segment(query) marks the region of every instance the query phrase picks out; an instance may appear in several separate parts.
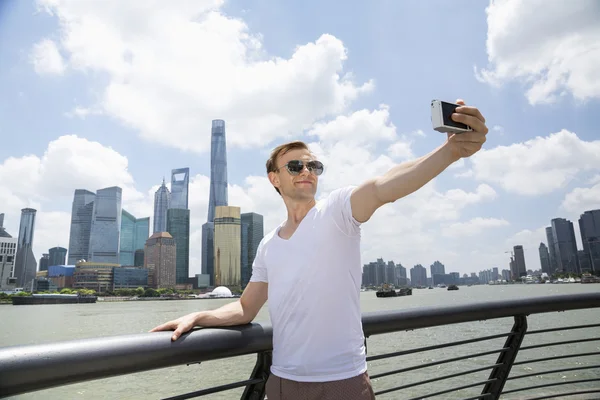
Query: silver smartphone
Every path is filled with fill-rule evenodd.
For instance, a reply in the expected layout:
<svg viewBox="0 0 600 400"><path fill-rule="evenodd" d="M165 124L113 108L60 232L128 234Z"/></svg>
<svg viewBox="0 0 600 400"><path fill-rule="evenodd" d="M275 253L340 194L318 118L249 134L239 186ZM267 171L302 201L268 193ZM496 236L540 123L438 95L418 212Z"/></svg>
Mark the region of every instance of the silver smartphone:
<svg viewBox="0 0 600 400"><path fill-rule="evenodd" d="M432 100L431 105L431 118L433 129L439 132L450 133L462 133L474 130L469 126L465 124L453 121L450 117L460 105L439 100Z"/></svg>

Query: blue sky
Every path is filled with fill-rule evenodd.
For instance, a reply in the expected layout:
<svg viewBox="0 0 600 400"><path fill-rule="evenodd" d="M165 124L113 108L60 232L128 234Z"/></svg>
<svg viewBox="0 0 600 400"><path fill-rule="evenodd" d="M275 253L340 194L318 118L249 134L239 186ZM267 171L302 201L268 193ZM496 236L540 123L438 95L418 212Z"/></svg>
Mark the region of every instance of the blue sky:
<svg viewBox="0 0 600 400"><path fill-rule="evenodd" d="M421 191L381 210L364 228L363 262L379 257L410 267L418 262L428 267L436 258L447 265L447 271L470 272L509 264L506 252L515 244L525 245L528 268L538 269L537 245L546 239L541 229L558 215L576 221L581 212L600 207L600 71L599 29L593 22L600 14L598 4L591 0L567 8L567 1L540 8L536 2L497 1L493 3L458 1L297 2L285 5L275 0L149 2L87 2L85 7L73 0L7 1L0 6L0 134L0 211L5 213L8 232L17 233L20 207L35 206L39 211L34 251L38 258L50 245L68 246L69 213L74 188L94 190L115 184L124 187L124 207L138 217L151 216L152 193L172 168L191 167L192 272L199 272L200 228L206 217L211 118L223 118L227 121L230 203L265 215L268 230L285 218L281 202L264 177L264 162L271 147L287 139L298 138L310 141L329 167L321 182L320 196L342 184L356 184L404 160L427 153L442 143L445 137L430 128L429 102L435 98L453 101L459 97L481 109L491 130L484 150L471 159L452 167ZM561 17L567 9L573 14L568 22Z"/></svg>

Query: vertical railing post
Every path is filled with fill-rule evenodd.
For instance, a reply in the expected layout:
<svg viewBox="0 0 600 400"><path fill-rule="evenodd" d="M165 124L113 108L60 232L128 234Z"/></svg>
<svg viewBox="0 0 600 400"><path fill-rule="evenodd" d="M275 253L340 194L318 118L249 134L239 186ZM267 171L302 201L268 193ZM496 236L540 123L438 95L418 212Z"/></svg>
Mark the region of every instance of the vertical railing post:
<svg viewBox="0 0 600 400"><path fill-rule="evenodd" d="M515 315L514 322L511 332L505 343L504 347L509 349L505 352L501 352L495 364L502 364L493 369L490 374L489 379L495 379L494 381L486 384L483 389L482 394L490 393L491 397L485 397L488 399L498 400L503 390L503 388L509 375L527 330L527 319L525 315Z"/></svg>
<svg viewBox="0 0 600 400"><path fill-rule="evenodd" d="M265 388L267 380L270 374L270 369L272 362L272 351L262 352L257 353L257 361L250 377L250 379L258 378L263 380L259 383L248 385L241 396L241 400L263 400L265 396Z"/></svg>

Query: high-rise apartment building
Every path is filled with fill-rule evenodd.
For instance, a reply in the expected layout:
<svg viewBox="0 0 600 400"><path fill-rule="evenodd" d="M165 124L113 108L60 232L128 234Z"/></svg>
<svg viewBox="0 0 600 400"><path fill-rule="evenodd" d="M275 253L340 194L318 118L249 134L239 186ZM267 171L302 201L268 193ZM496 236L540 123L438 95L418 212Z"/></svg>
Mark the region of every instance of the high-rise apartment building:
<svg viewBox="0 0 600 400"><path fill-rule="evenodd" d="M153 234L146 242L144 253L145 253L144 266L148 271L148 286L155 288L173 288L176 284L176 254L177 250L175 241L168 232L159 232Z"/></svg>
<svg viewBox="0 0 600 400"><path fill-rule="evenodd" d="M88 261L92 261L96 263L109 263L120 264L119 258L120 254L120 235L122 210L121 206L122 190L120 187L111 187L97 190L93 210Z"/></svg>
<svg viewBox="0 0 600 400"><path fill-rule="evenodd" d="M202 228L202 273L210 275L211 285L214 285L214 253L211 257L211 251L214 251L214 226L215 210L217 206L228 206L227 177L226 134L225 127L225 121L221 120L213 120L211 134L211 152L210 171L211 169L209 200L207 222Z"/></svg>
<svg viewBox="0 0 600 400"><path fill-rule="evenodd" d="M417 264L410 270L411 280L411 285L416 287L419 286L427 286L427 277L426 268L421 265L422 264Z"/></svg>
<svg viewBox="0 0 600 400"><path fill-rule="evenodd" d="M124 266L135 266L135 251L144 249L145 243L149 236L149 217L141 218L138 219L124 209L122 209L120 239L120 264Z"/></svg>
<svg viewBox="0 0 600 400"><path fill-rule="evenodd" d="M66 264L67 249L62 247L54 247L49 249L49 266L64 265Z"/></svg>
<svg viewBox="0 0 600 400"><path fill-rule="evenodd" d="M218 206L215 211L214 228L214 262L215 286L222 286L237 287L241 286L241 219L239 207L225 206Z"/></svg>
<svg viewBox="0 0 600 400"><path fill-rule="evenodd" d="M445 265L438 261L435 261L430 267L430 272L432 280L432 285L437 285L445 282Z"/></svg>
<svg viewBox="0 0 600 400"><path fill-rule="evenodd" d="M584 254L583 258L589 260L584 264L589 266L590 270L584 272L596 271L600 271L600 209L587 211L580 215L579 224ZM582 268L582 273L583 272L583 265Z"/></svg>
<svg viewBox="0 0 600 400"><path fill-rule="evenodd" d="M37 263L32 250L35 227L35 222L37 210L30 208L24 208L22 211L17 242L17 251L15 259L14 273L17 287L23 287L27 290L32 290L37 268Z"/></svg>
<svg viewBox="0 0 600 400"><path fill-rule="evenodd" d="M551 220L552 232L553 236L557 267L558 271L565 273L579 273L579 265L577 253L577 249L573 225L571 221L563 218L556 218Z"/></svg>
<svg viewBox="0 0 600 400"><path fill-rule="evenodd" d="M162 232L166 232L167 220L167 211L170 204L171 194L165 183L164 178L162 184L159 188L155 193L154 200L154 208L153 229L153 233Z"/></svg>
<svg viewBox="0 0 600 400"><path fill-rule="evenodd" d="M540 259L541 269L543 273L547 273L549 275L551 274L550 269L550 258L549 254L548 247L542 242L539 247L539 255Z"/></svg>
<svg viewBox="0 0 600 400"><path fill-rule="evenodd" d="M92 218L94 210L94 203L96 194L87 190L81 189L76 189L74 195L72 206L70 232L69 242L68 261L68 265L74 265L81 260L87 260L89 256L90 237L92 224Z"/></svg>
<svg viewBox="0 0 600 400"><path fill-rule="evenodd" d="M14 274L15 259L17 250L17 238L8 237L4 236L0 236L0 290L13 290L16 286L16 278Z"/></svg>
<svg viewBox="0 0 600 400"><path fill-rule="evenodd" d="M190 232L190 209L170 208L167 213L167 231L171 235L177 246L176 263L176 284L183 284L187 283L189 275L189 254Z"/></svg>
<svg viewBox="0 0 600 400"><path fill-rule="evenodd" d="M515 262L516 266L515 266L517 274L517 278L521 278L522 277L527 276L527 270L525 262L524 251L523 246L521 245L516 245L513 249L515 258Z"/></svg>
<svg viewBox="0 0 600 400"><path fill-rule="evenodd" d="M251 212L241 214L241 247L242 251L241 266L241 279L243 288L247 285L251 277L253 264L257 251L259 245L264 236L264 230L263 215Z"/></svg>

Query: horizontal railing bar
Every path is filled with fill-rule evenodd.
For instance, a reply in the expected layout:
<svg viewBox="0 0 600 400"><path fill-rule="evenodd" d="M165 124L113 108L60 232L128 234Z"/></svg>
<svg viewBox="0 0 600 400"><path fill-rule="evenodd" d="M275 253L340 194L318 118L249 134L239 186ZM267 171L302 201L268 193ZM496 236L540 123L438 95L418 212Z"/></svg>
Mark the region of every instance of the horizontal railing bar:
<svg viewBox="0 0 600 400"><path fill-rule="evenodd" d="M371 379L375 379L395 374L407 372L415 370L443 364L458 361L475 357L479 357L489 355L496 354L508 351L509 348L504 348L499 350L485 352L458 357L428 363L405 368L389 371L374 375L370 376Z"/></svg>
<svg viewBox="0 0 600 400"><path fill-rule="evenodd" d="M563 327L538 330L528 331L527 334L528 335L545 333L559 331L572 330L579 329L583 329L596 327L600 327L600 324L589 324L587 325L582 325Z"/></svg>
<svg viewBox="0 0 600 400"><path fill-rule="evenodd" d="M532 349L545 347L549 347L557 345L571 344L578 343L596 341L600 340L600 337L596 338L592 338L578 339L566 341L552 342L543 344L526 346L521 347L519 351Z"/></svg>
<svg viewBox="0 0 600 400"><path fill-rule="evenodd" d="M442 391L441 391L420 396L409 399L407 400L418 400L436 396L452 392L469 388L483 385L496 381L495 377L494 379L490 379L483 381L478 382L471 384L453 388Z"/></svg>
<svg viewBox="0 0 600 400"><path fill-rule="evenodd" d="M537 297L533 298L495 301L439 307L419 307L394 311L384 311L365 314L363 318L365 336L444 325L511 317L518 315L527 315L543 313L600 307L600 291L592 293Z"/></svg>
<svg viewBox="0 0 600 400"><path fill-rule="evenodd" d="M162 400L183 400L202 396L210 394L216 393L247 386L252 384L256 384L262 382L262 379L257 378L238 382L222 385L184 394L171 397Z"/></svg>
<svg viewBox="0 0 600 400"><path fill-rule="evenodd" d="M572 371L589 369L600 368L600 365L589 365L585 366L560 369L558 369L545 371L541 371L533 373L515 376L511 376L506 379L508 380L514 380L528 377L540 375L544 374L544 375L561 372L567 372Z"/></svg>
<svg viewBox="0 0 600 400"><path fill-rule="evenodd" d="M590 352L586 353L580 353L572 354L557 356L543 358L527 360L517 362L513 363L513 367L515 365L520 365L533 363L553 360L570 358L590 356L593 355L600 355L600 352Z"/></svg>
<svg viewBox="0 0 600 400"><path fill-rule="evenodd" d="M559 382L555 382L551 383L532 386L509 390L510 391L504 391L501 393L502 395L507 394L523 391L542 388L556 386L572 384L581 383L600 381L600 378L596 378L592 379L587 379L571 381Z"/></svg>
<svg viewBox="0 0 600 400"><path fill-rule="evenodd" d="M452 342L429 346L422 347L414 349L400 351L398 352L388 353L377 355L367 357L367 361L373 361L399 356L423 352L428 351L435 350L448 347L458 346L471 343L495 339L508 337L514 335L514 333L509 332L507 333L488 336L479 338L469 339L461 341Z"/></svg>
<svg viewBox="0 0 600 400"><path fill-rule="evenodd" d="M563 396L567 396L580 395L585 394L600 393L600 389L595 389L597 390L589 390L572 392L556 394L547 395L539 397L531 398L525 400L542 400L556 398L562 398Z"/></svg>
<svg viewBox="0 0 600 400"><path fill-rule="evenodd" d="M376 393L376 395L384 394L405 389L442 380L453 378L466 375L491 369L499 366L503 364L496 364L488 366L479 368L447 375L440 377L433 378L421 381L392 388L383 390Z"/></svg>
<svg viewBox="0 0 600 400"><path fill-rule="evenodd" d="M36 345L0 347L0 397L4 397L63 385L181 365L257 353L272 350L272 328L270 324L253 323L242 326L198 329L183 335L175 342L171 341L171 332L148 333L96 338ZM363 314L362 319L365 336L461 323L512 317L516 315L526 315L600 307L600 292L582 294L560 295L456 305L443 307L433 306Z"/></svg>

